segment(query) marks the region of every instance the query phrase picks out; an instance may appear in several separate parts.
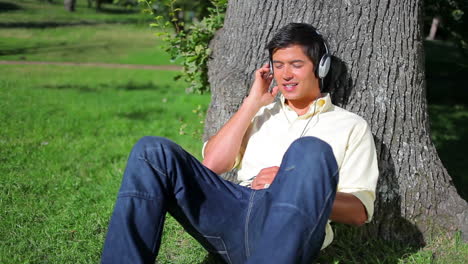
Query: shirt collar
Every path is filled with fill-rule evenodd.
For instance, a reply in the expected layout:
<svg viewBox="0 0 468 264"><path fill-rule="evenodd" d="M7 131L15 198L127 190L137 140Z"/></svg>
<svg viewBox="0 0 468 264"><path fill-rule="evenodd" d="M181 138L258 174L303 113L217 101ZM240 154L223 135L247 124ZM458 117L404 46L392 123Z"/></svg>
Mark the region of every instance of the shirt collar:
<svg viewBox="0 0 468 264"><path fill-rule="evenodd" d="M332 105L331 98L329 93L322 93L320 97L313 101L309 106L307 113L301 116L298 116L298 119L306 119L318 113L326 112L330 109ZM285 102L286 100L285 98L281 93L280 98L281 105L284 111L293 112L297 115Z"/></svg>

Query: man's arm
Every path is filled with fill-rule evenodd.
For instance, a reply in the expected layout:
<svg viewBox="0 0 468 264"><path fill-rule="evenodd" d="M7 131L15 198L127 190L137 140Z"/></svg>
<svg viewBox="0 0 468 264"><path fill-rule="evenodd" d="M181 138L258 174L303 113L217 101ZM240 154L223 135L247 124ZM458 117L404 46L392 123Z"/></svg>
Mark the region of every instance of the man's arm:
<svg viewBox="0 0 468 264"><path fill-rule="evenodd" d="M378 176L377 157L372 134L369 127L365 121L361 120L354 128L352 133L349 138L347 150L340 169L340 175L338 191L333 206L331 216L331 220L336 222L359 226L370 220L373 214L375 196L375 192Z"/></svg>
<svg viewBox="0 0 468 264"><path fill-rule="evenodd" d="M233 166L241 145L244 136L249 126L252 119L262 106L272 103L279 89L275 87L272 92L267 91L273 78L269 74L269 65L265 64L264 66L255 72L255 80L248 96L243 102L240 108L231 118L207 143L204 150L204 157L203 164L215 172L219 174L229 171Z"/></svg>
<svg viewBox="0 0 468 264"><path fill-rule="evenodd" d="M330 219L335 222L347 224L357 226L362 226L366 221L368 217L365 207L359 198L349 193L337 192L336 195L331 214Z"/></svg>

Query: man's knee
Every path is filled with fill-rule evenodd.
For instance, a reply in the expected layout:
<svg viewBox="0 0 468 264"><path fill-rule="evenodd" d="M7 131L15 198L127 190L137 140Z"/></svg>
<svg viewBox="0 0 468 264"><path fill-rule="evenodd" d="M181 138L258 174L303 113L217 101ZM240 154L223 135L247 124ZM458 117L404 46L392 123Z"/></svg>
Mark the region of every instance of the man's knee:
<svg viewBox="0 0 468 264"><path fill-rule="evenodd" d="M133 148L133 152L141 153L145 153L149 150L159 149L170 150L174 149L177 145L173 142L170 140L166 138L154 136L145 136L140 139L136 143Z"/></svg>
<svg viewBox="0 0 468 264"><path fill-rule="evenodd" d="M338 167L333 151L330 145L324 141L315 137L303 137L294 141L291 145L287 153L287 160L289 160L286 170L298 170L302 173L296 173L294 179L296 181L300 184L299 182L309 182L311 181L317 183L322 181L326 178L332 178L337 175ZM329 177L323 177L328 175Z"/></svg>
<svg viewBox="0 0 468 264"><path fill-rule="evenodd" d="M318 138L309 136L307 137L302 137L296 140L291 144L290 148L298 155L306 159L309 158L316 158L324 155L327 156L333 156L333 151L330 145L324 141Z"/></svg>

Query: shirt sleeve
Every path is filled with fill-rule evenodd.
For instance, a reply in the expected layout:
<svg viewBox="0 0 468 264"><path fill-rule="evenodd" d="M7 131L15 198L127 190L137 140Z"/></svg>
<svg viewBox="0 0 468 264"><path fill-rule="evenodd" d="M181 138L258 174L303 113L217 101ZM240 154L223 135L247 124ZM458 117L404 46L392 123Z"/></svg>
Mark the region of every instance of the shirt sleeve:
<svg viewBox="0 0 468 264"><path fill-rule="evenodd" d="M362 202L366 209L368 217L367 222L371 221L374 210L375 192L379 173L378 170L375 146L370 128L364 120L354 127L352 132L351 132L344 158L340 171L338 190L340 192L350 193L356 196Z"/></svg>

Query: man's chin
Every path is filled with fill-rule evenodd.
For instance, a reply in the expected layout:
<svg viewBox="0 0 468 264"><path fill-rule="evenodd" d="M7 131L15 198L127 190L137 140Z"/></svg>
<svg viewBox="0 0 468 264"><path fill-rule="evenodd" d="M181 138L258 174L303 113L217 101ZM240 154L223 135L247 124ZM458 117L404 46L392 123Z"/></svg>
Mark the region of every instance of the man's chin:
<svg viewBox="0 0 468 264"><path fill-rule="evenodd" d="M283 95L286 100L294 100L292 101L300 99L300 96L297 94L289 92L282 92Z"/></svg>

